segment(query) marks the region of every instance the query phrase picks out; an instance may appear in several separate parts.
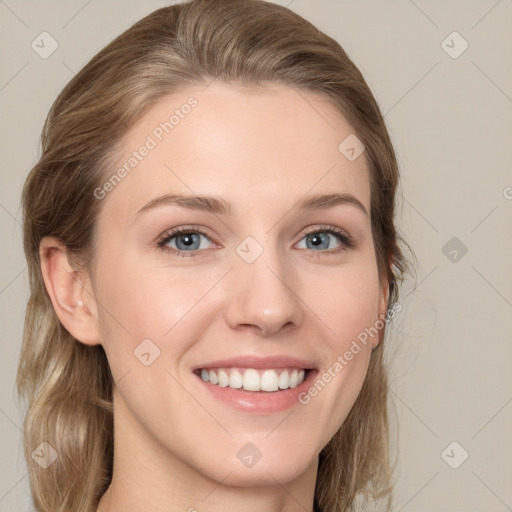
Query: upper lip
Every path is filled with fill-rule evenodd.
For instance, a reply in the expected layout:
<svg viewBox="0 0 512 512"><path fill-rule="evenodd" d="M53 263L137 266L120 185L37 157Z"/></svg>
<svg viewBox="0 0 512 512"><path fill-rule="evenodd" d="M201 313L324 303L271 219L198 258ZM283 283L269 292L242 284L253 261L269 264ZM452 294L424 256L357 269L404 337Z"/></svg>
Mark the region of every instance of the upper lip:
<svg viewBox="0 0 512 512"><path fill-rule="evenodd" d="M195 366L193 370L219 368L227 368L234 367L259 369L288 368L316 369L315 364L309 360L286 356L287 355L280 355L268 357L260 357L250 355L252 356L242 356L226 359L212 361Z"/></svg>

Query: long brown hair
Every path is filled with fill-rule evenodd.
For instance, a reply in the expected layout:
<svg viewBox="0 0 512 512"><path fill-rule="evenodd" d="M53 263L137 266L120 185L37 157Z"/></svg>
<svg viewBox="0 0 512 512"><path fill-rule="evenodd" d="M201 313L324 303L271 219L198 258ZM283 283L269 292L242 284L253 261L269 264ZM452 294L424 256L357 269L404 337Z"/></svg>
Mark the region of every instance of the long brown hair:
<svg viewBox="0 0 512 512"><path fill-rule="evenodd" d="M362 75L339 44L289 9L259 0L197 0L160 9L143 18L100 51L65 87L51 107L42 132L42 156L30 173L23 189L24 245L29 271L31 292L26 312L24 336L17 377L18 393L28 400L24 444L34 505L38 512L94 512L112 477L113 453L112 377L102 345L88 347L74 339L59 321L43 283L38 246L45 235L55 236L67 247L72 257L88 268L93 263L95 223L102 203L93 193L104 181L121 139L141 114L162 97L191 85L210 83L211 79L255 85L265 82L276 82L321 94L345 116L365 146L371 186L371 220L379 278L390 287L389 309L396 303L405 264L394 223L395 192L399 176L396 158L381 112ZM392 471L388 447L387 374L382 341L372 353L363 388L345 422L320 454L314 505L326 512L349 512L358 497L383 498L390 504ZM45 440L58 453L58 461L44 470L32 460L32 451Z"/></svg>

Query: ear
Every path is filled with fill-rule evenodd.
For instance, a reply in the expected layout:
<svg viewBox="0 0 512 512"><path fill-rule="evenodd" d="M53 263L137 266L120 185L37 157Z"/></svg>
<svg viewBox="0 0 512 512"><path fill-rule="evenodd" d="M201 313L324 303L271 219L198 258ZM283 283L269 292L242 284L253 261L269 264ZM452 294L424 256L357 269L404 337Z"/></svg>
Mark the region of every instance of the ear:
<svg viewBox="0 0 512 512"><path fill-rule="evenodd" d="M379 317L380 319L383 315L385 317L388 309L388 305L390 293L390 286L388 282L384 282L381 287L381 290L379 302Z"/></svg>
<svg viewBox="0 0 512 512"><path fill-rule="evenodd" d="M378 312L379 312L378 319L380 325L384 321L383 327L379 329L379 336L373 337L372 340L372 350L376 348L377 346L382 340L384 336L386 326L385 321L388 308L388 304L390 293L390 286L388 282L383 282L381 288L379 297Z"/></svg>
<svg viewBox="0 0 512 512"><path fill-rule="evenodd" d="M89 277L85 273L71 264L67 248L55 237L44 237L40 244L39 250L43 279L54 309L59 319L63 325L74 338L88 345L95 345L100 344L101 340L99 336L97 306Z"/></svg>

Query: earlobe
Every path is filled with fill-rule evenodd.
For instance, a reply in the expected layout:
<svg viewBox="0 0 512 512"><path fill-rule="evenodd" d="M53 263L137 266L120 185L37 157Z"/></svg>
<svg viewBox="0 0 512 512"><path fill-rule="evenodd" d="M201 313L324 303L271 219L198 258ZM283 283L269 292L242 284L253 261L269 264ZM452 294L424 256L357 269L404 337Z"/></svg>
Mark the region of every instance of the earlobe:
<svg viewBox="0 0 512 512"><path fill-rule="evenodd" d="M76 268L71 264L67 249L56 237L44 237L41 242L39 249L42 273L46 289L51 300L54 309L60 321L73 337L87 345L96 345L101 343L98 327L97 309L92 290L87 290L89 282L86 274Z"/></svg>

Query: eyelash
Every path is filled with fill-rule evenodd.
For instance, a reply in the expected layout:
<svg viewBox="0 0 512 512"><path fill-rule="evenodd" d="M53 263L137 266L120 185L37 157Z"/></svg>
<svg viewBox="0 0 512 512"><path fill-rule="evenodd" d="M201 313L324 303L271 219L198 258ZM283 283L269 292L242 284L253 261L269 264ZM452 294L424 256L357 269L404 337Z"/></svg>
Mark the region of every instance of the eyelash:
<svg viewBox="0 0 512 512"><path fill-rule="evenodd" d="M318 253L314 256L334 255L346 250L355 246L355 242L353 238L344 231L333 226L328 225L324 226L319 226L304 233L301 240L309 235L319 233L328 233L336 236L342 245L335 249L317 251L309 249L312 253ZM207 249L188 251L178 250L166 246L166 244L176 237L183 234L197 234L202 235L209 239L209 235L199 228L191 227L182 227L165 234L162 238L157 241L157 247L167 253L173 254L180 257L196 257L198 253L207 252Z"/></svg>

